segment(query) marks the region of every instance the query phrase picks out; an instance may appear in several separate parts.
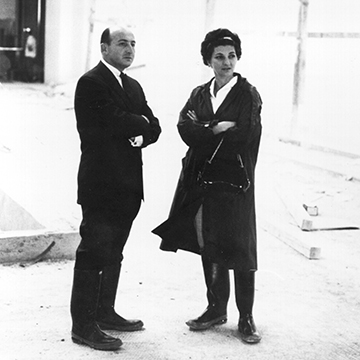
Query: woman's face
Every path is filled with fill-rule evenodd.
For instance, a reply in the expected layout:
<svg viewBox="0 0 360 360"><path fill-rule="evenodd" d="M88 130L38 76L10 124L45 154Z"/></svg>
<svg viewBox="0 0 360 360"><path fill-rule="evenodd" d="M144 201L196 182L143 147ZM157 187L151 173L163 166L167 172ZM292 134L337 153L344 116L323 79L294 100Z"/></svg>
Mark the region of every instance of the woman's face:
<svg viewBox="0 0 360 360"><path fill-rule="evenodd" d="M216 77L224 78L228 77L232 77L236 64L238 60L236 54L234 46L230 45L221 45L216 47L215 47L214 51L210 60L209 65L213 70Z"/></svg>

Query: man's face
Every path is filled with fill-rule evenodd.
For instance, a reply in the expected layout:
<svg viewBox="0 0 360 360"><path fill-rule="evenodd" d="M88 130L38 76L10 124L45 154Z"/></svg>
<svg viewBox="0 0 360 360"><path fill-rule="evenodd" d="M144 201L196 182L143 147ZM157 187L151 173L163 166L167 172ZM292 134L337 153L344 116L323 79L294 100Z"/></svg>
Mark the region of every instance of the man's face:
<svg viewBox="0 0 360 360"><path fill-rule="evenodd" d="M114 31L110 33L111 39L110 45L106 44L102 44L102 51L103 59L116 68L120 71L122 71L131 65L134 59L135 55L135 44L136 44L134 36L131 32L125 29L119 29Z"/></svg>

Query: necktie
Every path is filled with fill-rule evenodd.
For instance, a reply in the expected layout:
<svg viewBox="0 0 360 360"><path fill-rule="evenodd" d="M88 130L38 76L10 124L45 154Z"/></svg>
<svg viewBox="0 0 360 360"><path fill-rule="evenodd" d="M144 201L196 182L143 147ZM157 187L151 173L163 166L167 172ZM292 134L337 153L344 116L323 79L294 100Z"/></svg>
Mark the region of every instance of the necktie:
<svg viewBox="0 0 360 360"><path fill-rule="evenodd" d="M121 71L120 77L122 81L122 85L125 92L125 93L129 94L130 90L128 78L126 74L122 72Z"/></svg>

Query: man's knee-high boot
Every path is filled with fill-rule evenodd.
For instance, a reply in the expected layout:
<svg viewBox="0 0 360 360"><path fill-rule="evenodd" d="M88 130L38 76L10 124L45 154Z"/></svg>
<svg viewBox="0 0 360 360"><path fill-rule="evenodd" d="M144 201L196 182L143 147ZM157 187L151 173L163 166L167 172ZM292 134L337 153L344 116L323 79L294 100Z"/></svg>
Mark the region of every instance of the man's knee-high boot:
<svg viewBox="0 0 360 360"><path fill-rule="evenodd" d="M257 330L253 317L252 312L254 302L255 284L255 274L253 271L245 272L241 272L234 269L235 281L235 288L236 302L240 315L238 326L239 333L242 340L247 343L257 343L261 340L261 336Z"/></svg>
<svg viewBox="0 0 360 360"><path fill-rule="evenodd" d="M101 277L101 283L100 287L99 298L96 321L102 330L132 331L142 330L144 323L140 320L127 320L116 313L114 307L118 285L121 267L120 263L116 265L105 267L102 272Z"/></svg>
<svg viewBox="0 0 360 360"><path fill-rule="evenodd" d="M122 344L121 340L108 335L101 330L95 320L98 301L100 278L99 271L89 270L80 270L74 269L74 276L70 307L73 324L72 329L72 340L77 343L88 345L92 348L100 350L117 350Z"/></svg>
<svg viewBox="0 0 360 360"><path fill-rule="evenodd" d="M187 321L186 324L193 330L205 330L216 324L224 324L227 320L227 306L230 292L229 271L226 267L211 262L204 256L202 256L202 260L207 292L208 306L202 315L195 319Z"/></svg>

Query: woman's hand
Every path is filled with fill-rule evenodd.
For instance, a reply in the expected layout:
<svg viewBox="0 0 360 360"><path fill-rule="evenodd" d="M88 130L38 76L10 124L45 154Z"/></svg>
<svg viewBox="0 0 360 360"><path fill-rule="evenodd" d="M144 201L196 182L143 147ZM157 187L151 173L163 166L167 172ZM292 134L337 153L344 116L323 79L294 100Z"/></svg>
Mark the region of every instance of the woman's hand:
<svg viewBox="0 0 360 360"><path fill-rule="evenodd" d="M191 120L192 120L197 122L198 120L197 116L194 110L189 110L187 113L187 114Z"/></svg>
<svg viewBox="0 0 360 360"><path fill-rule="evenodd" d="M211 129L215 135L226 131L230 128L235 126L236 124L236 122L232 121L222 121L220 122L219 122L211 128ZM196 114L194 110L189 110L187 113L187 114L191 120L195 121L193 122L198 122L198 119ZM205 125L205 126L209 126L209 123Z"/></svg>
<svg viewBox="0 0 360 360"><path fill-rule="evenodd" d="M216 135L223 132L227 131L230 128L234 127L236 124L235 122L231 121L224 121L220 122L212 128L213 133Z"/></svg>

